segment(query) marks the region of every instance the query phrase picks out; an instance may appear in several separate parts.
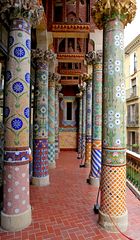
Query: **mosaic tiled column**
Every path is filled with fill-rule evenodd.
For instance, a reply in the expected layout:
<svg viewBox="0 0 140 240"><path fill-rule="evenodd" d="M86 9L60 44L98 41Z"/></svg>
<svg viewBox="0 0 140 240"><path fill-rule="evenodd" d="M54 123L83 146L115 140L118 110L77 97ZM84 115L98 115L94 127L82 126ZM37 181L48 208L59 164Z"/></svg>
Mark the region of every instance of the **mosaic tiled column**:
<svg viewBox="0 0 140 240"><path fill-rule="evenodd" d="M95 186L99 186L100 182L101 166L101 152L102 130L102 51L97 51L96 56L94 52L91 58L93 66L93 104L92 111L93 115L92 120L92 145L91 164L91 168L89 176L89 183Z"/></svg>
<svg viewBox="0 0 140 240"><path fill-rule="evenodd" d="M3 209L1 213L1 227L9 231L18 231L28 226L31 222L31 209L29 195L29 125L30 111L29 107L30 91L30 64L31 34L31 23L36 15L33 14L39 10L36 1L30 1L30 3L25 1L19 4L14 1L0 1L0 10L3 10L5 14L7 13L8 20L10 16L9 47L9 53L6 70L5 89L4 122L5 128L4 159L4 182Z"/></svg>
<svg viewBox="0 0 140 240"><path fill-rule="evenodd" d="M60 133L60 130L58 133L58 150L60 154L60 135L59 137ZM59 93L59 104L60 102L63 98L64 95L61 93Z"/></svg>
<svg viewBox="0 0 140 240"><path fill-rule="evenodd" d="M59 90L60 92L62 88L61 84L57 83L55 86L55 159L57 160L59 157Z"/></svg>
<svg viewBox="0 0 140 240"><path fill-rule="evenodd" d="M79 121L78 136L78 154L77 158L80 159L81 159L81 152L82 148L81 150L82 142L82 91L75 96L78 98L79 98Z"/></svg>
<svg viewBox="0 0 140 240"><path fill-rule="evenodd" d="M80 89L83 93L82 102L82 139L81 143L82 141L81 150L81 160L82 158L81 162L80 167L84 167L85 165L84 166L85 160L85 152L86 136L86 83L84 82L83 81L80 87Z"/></svg>
<svg viewBox="0 0 140 240"><path fill-rule="evenodd" d="M87 75L86 77L85 75L85 80L84 80L86 83L86 138L85 155L85 167L90 167L91 159L91 142L92 126L92 80L91 76Z"/></svg>
<svg viewBox="0 0 140 240"><path fill-rule="evenodd" d="M103 127L102 156L103 154L102 162L101 183L100 187L101 193L101 204L99 214L99 224L106 229L112 231L116 232L116 224L121 231L126 231L128 223L128 215L126 205L126 133L125 121L126 123L125 95L124 63L124 49L123 45L124 31L124 26L133 19L136 9L135 1L128 1L118 2L111 0L108 5L106 1L97 1L94 5L92 13L98 28L103 28L104 34L103 51L104 49L103 88Z"/></svg>
<svg viewBox="0 0 140 240"><path fill-rule="evenodd" d="M36 76L34 90L34 107L33 128L34 128L33 135L33 171L32 184L38 186L44 186L49 184L48 163L48 62L53 59L51 59L51 56L50 51L44 51L41 49L37 49L32 51L32 56L36 61Z"/></svg>
<svg viewBox="0 0 140 240"><path fill-rule="evenodd" d="M49 166L50 168L54 168L56 167L55 154L55 83L57 79L56 78L56 74L54 73L49 73L48 93L48 126L48 154Z"/></svg>

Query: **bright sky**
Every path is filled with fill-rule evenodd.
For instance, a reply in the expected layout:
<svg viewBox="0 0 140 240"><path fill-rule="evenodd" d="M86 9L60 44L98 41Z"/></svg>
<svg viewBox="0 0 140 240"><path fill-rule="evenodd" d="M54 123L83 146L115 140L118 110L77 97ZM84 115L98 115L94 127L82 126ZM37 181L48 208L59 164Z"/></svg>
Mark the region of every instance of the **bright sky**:
<svg viewBox="0 0 140 240"><path fill-rule="evenodd" d="M137 10L136 15L132 23L127 25L126 29L125 27L124 36L124 43L126 47L139 33L140 35L140 0L136 0L137 4Z"/></svg>

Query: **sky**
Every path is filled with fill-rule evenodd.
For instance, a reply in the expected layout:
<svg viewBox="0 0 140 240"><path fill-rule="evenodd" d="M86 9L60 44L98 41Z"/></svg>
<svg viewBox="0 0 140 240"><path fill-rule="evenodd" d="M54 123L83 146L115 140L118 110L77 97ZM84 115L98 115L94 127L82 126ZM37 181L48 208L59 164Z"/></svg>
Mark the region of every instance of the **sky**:
<svg viewBox="0 0 140 240"><path fill-rule="evenodd" d="M136 15L132 23L127 25L124 32L124 45L127 46L139 33L140 35L140 0L136 0L137 4L137 10Z"/></svg>

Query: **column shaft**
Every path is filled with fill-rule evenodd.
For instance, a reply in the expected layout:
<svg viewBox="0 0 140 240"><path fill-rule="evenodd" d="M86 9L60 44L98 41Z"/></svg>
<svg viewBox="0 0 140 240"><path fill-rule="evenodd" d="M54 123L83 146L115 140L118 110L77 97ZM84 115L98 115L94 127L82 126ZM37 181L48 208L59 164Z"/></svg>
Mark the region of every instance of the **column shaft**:
<svg viewBox="0 0 140 240"><path fill-rule="evenodd" d="M22 18L11 19L10 31L9 36L9 57L7 63L6 77L5 86L5 98L4 113L5 135L4 152L5 150L4 159L4 197L3 210L1 214L1 224L4 229L11 231L16 231L24 228L28 226L31 222L31 208L29 198L29 123L30 111L29 107L30 91L30 46L31 28L30 23Z"/></svg>
<svg viewBox="0 0 140 240"><path fill-rule="evenodd" d="M125 231L127 226L127 216L126 201L125 197L126 193L126 128L125 121L126 123L125 114L125 90L124 73L123 64L124 60L123 41L123 35L124 29L123 24L117 17L113 20L108 20L104 27L104 67L103 72L104 76L103 89L103 144L102 152L103 156L102 162L101 193L101 205L99 217L99 223L104 226L109 230L116 230L110 218L111 215L114 221L118 224L119 228L123 231Z"/></svg>
<svg viewBox="0 0 140 240"><path fill-rule="evenodd" d="M54 168L56 167L55 156L55 83L54 74L49 74L48 94L48 154L49 166L50 168Z"/></svg>
<svg viewBox="0 0 140 240"><path fill-rule="evenodd" d="M59 85L57 82L55 90L55 159L58 159L59 157L59 92L62 88L60 83Z"/></svg>
<svg viewBox="0 0 140 240"><path fill-rule="evenodd" d="M102 53L100 57L99 57L98 52L93 65L93 100L92 115L93 113L92 122L92 145L91 164L91 168L89 178L89 183L94 185L95 186L99 186L100 175L101 171L101 149L102 129Z"/></svg>
<svg viewBox="0 0 140 240"><path fill-rule="evenodd" d="M86 93L86 138L85 155L85 167L89 167L91 162L91 141L92 125L92 82L90 78L87 80Z"/></svg>
<svg viewBox="0 0 140 240"><path fill-rule="evenodd" d="M82 117L83 115L82 120L82 142L81 151L82 163L86 162L85 161L85 152L86 136L86 89L83 90L82 106Z"/></svg>
<svg viewBox="0 0 140 240"><path fill-rule="evenodd" d="M81 159L82 155L81 157L82 145L82 95L79 99L79 127L78 132L79 130L78 135L78 157L76 158Z"/></svg>
<svg viewBox="0 0 140 240"><path fill-rule="evenodd" d="M48 163L48 64L44 61L43 60L45 59L39 60L37 58L36 71L36 76L34 92L34 131L33 148L34 146L33 155L33 175L32 182L34 185L41 186L47 185L49 184Z"/></svg>

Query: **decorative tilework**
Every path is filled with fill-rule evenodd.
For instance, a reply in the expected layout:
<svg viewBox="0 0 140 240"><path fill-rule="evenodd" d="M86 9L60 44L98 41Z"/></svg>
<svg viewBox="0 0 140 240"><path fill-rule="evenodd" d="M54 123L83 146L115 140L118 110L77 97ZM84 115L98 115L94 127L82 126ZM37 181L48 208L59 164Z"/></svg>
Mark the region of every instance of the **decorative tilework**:
<svg viewBox="0 0 140 240"><path fill-rule="evenodd" d="M25 150L13 151L8 150L10 151L4 151L4 161L8 162L9 163L13 163L22 162L29 161L29 149Z"/></svg>
<svg viewBox="0 0 140 240"><path fill-rule="evenodd" d="M34 152L33 150L34 157L33 174L34 177L38 177L38 178L42 177L46 177L48 174L48 140L46 139L34 139Z"/></svg>

